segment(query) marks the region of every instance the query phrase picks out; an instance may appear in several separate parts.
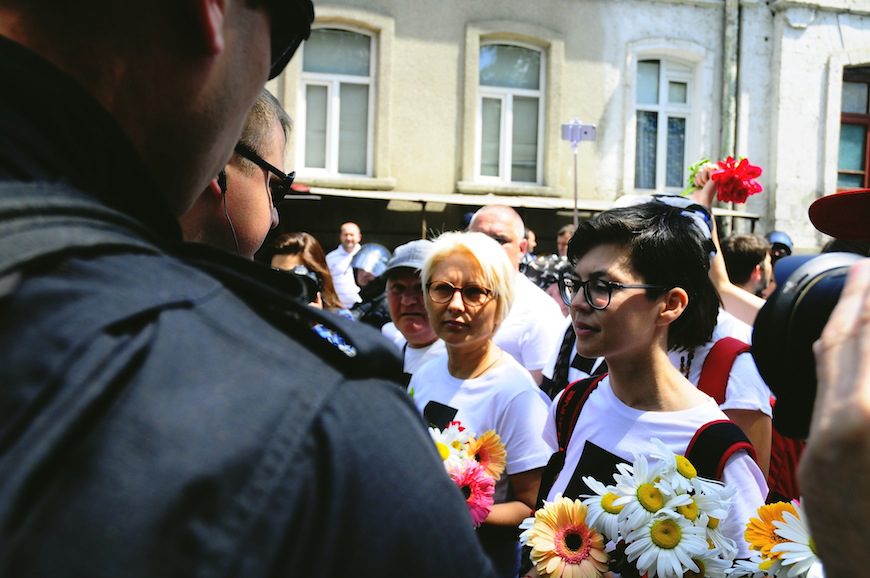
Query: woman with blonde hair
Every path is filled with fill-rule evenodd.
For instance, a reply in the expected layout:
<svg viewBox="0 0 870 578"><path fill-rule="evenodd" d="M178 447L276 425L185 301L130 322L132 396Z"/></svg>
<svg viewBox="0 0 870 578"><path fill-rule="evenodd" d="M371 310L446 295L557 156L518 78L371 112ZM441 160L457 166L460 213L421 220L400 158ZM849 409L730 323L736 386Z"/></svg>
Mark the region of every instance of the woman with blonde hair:
<svg viewBox="0 0 870 578"><path fill-rule="evenodd" d="M455 420L478 435L492 429L501 437L506 449L506 474L497 479L494 505L478 532L478 537L500 576L516 576L519 569L518 524L532 513L540 482L540 475L552 452L541 436L547 417L548 401L525 368L493 343L493 336L510 310L514 295L512 283L516 272L499 244L482 233L445 233L438 238L423 266L421 276L425 290L425 305L433 330L445 343L447 355L428 362L413 375L409 387L418 408L432 425L443 428L448 421Z"/></svg>

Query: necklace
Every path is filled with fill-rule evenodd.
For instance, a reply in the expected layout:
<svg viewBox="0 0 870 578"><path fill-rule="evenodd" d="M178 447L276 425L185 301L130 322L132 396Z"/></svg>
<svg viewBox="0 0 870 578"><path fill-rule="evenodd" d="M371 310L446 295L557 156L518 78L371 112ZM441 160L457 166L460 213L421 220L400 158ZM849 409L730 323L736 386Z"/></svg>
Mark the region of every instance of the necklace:
<svg viewBox="0 0 870 578"><path fill-rule="evenodd" d="M468 379L475 379L486 373L490 369L497 363L500 361L503 352L499 351L494 360L486 366L481 370L471 375Z"/></svg>
<svg viewBox="0 0 870 578"><path fill-rule="evenodd" d="M688 356L681 355L680 360L680 371L688 380L691 369L692 362L694 358L694 349L688 353Z"/></svg>

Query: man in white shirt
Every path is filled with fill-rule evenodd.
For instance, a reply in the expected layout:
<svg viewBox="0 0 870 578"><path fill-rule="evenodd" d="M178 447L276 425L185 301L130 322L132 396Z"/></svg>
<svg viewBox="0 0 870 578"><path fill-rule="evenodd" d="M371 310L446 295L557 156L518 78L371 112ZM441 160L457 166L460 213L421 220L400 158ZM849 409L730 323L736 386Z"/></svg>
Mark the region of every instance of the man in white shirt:
<svg viewBox="0 0 870 578"><path fill-rule="evenodd" d="M386 297L392 321L382 327L382 333L399 347L402 353L404 373L409 377L421 366L431 359L446 354L444 343L437 337L430 324L424 305L424 295L420 274L420 270L434 243L428 240L416 240L397 247L383 274L386 278Z"/></svg>
<svg viewBox="0 0 870 578"><path fill-rule="evenodd" d="M514 283L515 297L511 310L494 337L495 344L511 355L530 372L536 383L540 384L542 377L541 371L553 350L557 348L563 332L564 318L558 305L544 292L518 270L528 242L524 238L524 225L520 216L510 207L498 205L488 205L477 211L471 219L468 230L483 233L498 241L517 270Z"/></svg>
<svg viewBox="0 0 870 578"><path fill-rule="evenodd" d="M351 263L354 256L361 248L360 242L362 237L360 228L356 223L348 222L341 225L340 234L340 246L327 254L326 258L336 291L343 307L350 310L354 304L360 302L359 289L355 282Z"/></svg>

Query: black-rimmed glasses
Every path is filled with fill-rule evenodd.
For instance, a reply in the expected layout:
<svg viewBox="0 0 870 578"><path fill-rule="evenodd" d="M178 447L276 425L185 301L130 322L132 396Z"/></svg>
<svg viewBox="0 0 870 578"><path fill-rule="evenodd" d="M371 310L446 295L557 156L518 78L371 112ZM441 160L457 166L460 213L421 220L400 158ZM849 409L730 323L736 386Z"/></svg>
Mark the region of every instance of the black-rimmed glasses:
<svg viewBox="0 0 870 578"><path fill-rule="evenodd" d="M431 282L426 285L427 293L429 297L433 302L441 304L449 303L457 292L459 292L462 300L467 306L482 306L494 297L494 292L487 288L474 284L470 284L463 287L457 287L445 281Z"/></svg>
<svg viewBox="0 0 870 578"><path fill-rule="evenodd" d="M290 191L295 178L295 171L286 174L265 160L259 155L249 146L243 143L238 143L235 147L235 152L275 177L269 179L269 188L273 205L277 206L285 197Z"/></svg>
<svg viewBox="0 0 870 578"><path fill-rule="evenodd" d="M578 292L582 290L587 304L595 310L603 310L609 307L613 290L630 289L645 289L663 292L669 289L661 285L643 284L626 284L598 279L590 279L583 281L569 272L559 277L559 285L560 295L564 303L570 306L572 301Z"/></svg>

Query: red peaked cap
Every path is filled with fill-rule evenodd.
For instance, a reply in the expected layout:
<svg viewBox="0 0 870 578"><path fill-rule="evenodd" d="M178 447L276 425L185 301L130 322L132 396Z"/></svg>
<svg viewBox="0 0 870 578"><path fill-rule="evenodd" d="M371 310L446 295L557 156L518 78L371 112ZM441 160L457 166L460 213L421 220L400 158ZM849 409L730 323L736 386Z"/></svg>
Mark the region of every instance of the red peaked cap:
<svg viewBox="0 0 870 578"><path fill-rule="evenodd" d="M846 190L817 199L809 206L809 218L816 229L835 238L850 241L870 241L870 189Z"/></svg>

